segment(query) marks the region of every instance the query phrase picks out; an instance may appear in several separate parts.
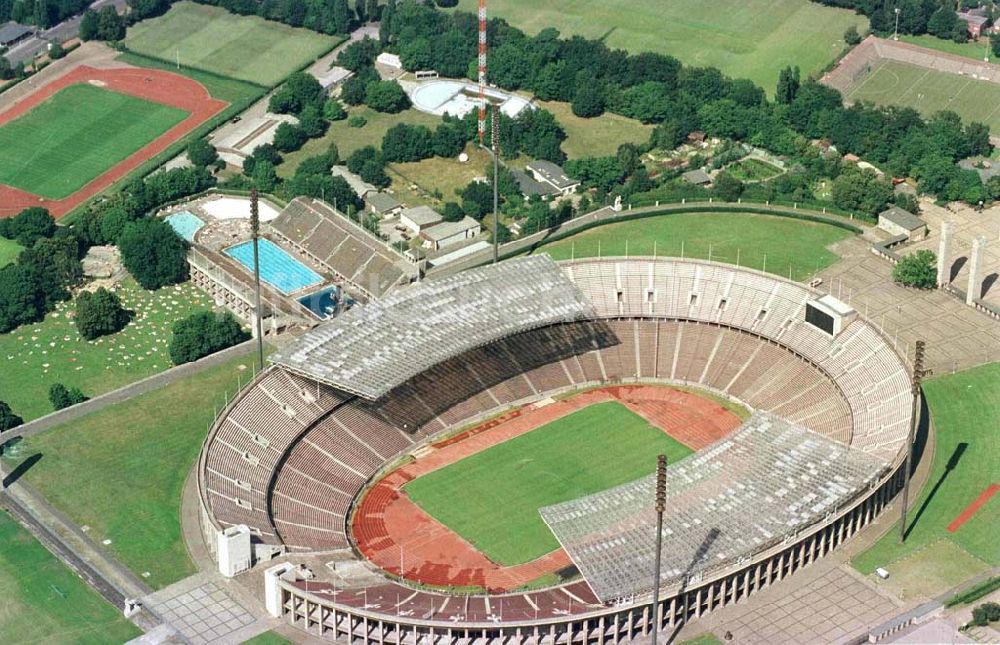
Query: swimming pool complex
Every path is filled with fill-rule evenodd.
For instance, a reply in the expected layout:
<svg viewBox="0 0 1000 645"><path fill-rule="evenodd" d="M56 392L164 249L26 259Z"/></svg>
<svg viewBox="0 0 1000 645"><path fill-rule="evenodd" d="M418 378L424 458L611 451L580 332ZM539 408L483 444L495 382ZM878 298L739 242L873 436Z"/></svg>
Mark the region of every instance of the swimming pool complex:
<svg viewBox="0 0 1000 645"><path fill-rule="evenodd" d="M259 247L261 279L274 287L286 295L323 282L324 278L300 262L269 240L260 238ZM254 269L252 240L227 248L224 253L241 264L252 274Z"/></svg>

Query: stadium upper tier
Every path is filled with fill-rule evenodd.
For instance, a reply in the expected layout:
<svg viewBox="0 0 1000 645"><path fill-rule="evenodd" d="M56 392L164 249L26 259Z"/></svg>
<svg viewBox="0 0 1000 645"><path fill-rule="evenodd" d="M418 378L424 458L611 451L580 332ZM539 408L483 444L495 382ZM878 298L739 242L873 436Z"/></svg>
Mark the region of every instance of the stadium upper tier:
<svg viewBox="0 0 1000 645"><path fill-rule="evenodd" d="M556 323L587 318L593 311L575 287L548 256L534 256L470 270L450 277L422 282L363 307L357 307L310 332L271 358L272 362L331 386L374 400L429 368L462 352L518 332Z"/></svg>
<svg viewBox="0 0 1000 645"><path fill-rule="evenodd" d="M748 556L812 523L864 491L889 465L884 461L773 416L757 412L740 429L689 458L668 466L663 534L665 547L661 569L661 585L688 577L700 577L705 570ZM574 561L597 596L606 602L652 591L648 576L635 576L634 572L654 569L656 513L650 502L655 496L655 475L577 500L540 509L541 515Z"/></svg>

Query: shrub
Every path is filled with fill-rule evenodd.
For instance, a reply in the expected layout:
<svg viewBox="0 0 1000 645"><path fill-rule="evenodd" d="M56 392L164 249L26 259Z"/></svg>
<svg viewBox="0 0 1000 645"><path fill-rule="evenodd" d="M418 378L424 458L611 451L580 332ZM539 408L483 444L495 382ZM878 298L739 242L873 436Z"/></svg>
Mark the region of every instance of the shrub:
<svg viewBox="0 0 1000 645"><path fill-rule="evenodd" d="M349 127L356 128L362 128L367 124L367 120L364 116L360 115L354 115L349 117L347 123Z"/></svg>
<svg viewBox="0 0 1000 645"><path fill-rule="evenodd" d="M129 312L122 307L120 299L116 294L102 287L92 292L83 291L77 298L74 322L81 336L88 340L92 340L105 335L116 333L128 324L130 317Z"/></svg>
<svg viewBox="0 0 1000 645"><path fill-rule="evenodd" d="M8 430L23 424L23 419L14 413L10 407L6 402L0 401L0 432Z"/></svg>
<svg viewBox="0 0 1000 645"><path fill-rule="evenodd" d="M324 104L323 111L323 117L329 121L339 121L347 118L347 112L340 103L340 102L334 99L330 99Z"/></svg>
<svg viewBox="0 0 1000 645"><path fill-rule="evenodd" d="M985 626L992 622L1000 621L1000 604L993 602L988 602L974 608L972 612L972 624L976 626Z"/></svg>
<svg viewBox="0 0 1000 645"><path fill-rule="evenodd" d="M930 289L936 286L937 279L936 254L932 251L924 249L902 257L893 269L892 274L893 281L903 285L924 289Z"/></svg>
<svg viewBox="0 0 1000 645"><path fill-rule="evenodd" d="M49 399L55 410L60 410L85 401L88 399L81 390L75 387L68 388L60 383L53 383L49 390Z"/></svg>
<svg viewBox="0 0 1000 645"><path fill-rule="evenodd" d="M169 349L171 360L177 365L193 361L249 339L251 335L243 329L238 321L229 311L219 314L209 311L203 311L176 322L172 329L173 335L170 342Z"/></svg>

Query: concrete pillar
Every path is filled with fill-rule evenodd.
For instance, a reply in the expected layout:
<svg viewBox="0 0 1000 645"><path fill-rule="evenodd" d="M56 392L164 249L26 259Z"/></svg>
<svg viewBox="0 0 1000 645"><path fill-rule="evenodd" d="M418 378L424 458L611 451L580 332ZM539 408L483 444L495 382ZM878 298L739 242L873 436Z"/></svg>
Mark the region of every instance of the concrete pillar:
<svg viewBox="0 0 1000 645"><path fill-rule="evenodd" d="M955 226L953 221L945 221L942 225L940 236L937 271L937 286L940 288L950 283L950 255L951 243Z"/></svg>
<svg viewBox="0 0 1000 645"><path fill-rule="evenodd" d="M974 300L979 298L981 287L981 282L980 277L982 265L982 257L986 242L985 236L979 235L973 241L970 263L969 278L967 290L966 303L972 306Z"/></svg>

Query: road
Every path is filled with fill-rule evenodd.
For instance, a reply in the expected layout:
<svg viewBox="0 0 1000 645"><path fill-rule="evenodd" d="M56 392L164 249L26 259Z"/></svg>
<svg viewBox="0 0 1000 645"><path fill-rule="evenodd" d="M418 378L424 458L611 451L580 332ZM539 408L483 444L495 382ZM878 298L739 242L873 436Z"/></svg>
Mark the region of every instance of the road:
<svg viewBox="0 0 1000 645"><path fill-rule="evenodd" d="M12 48L4 55L14 66L19 62L27 63L47 50L49 42L65 42L78 36L82 14L71 18L47 30L41 32ZM126 0L97 0L89 6L95 11L107 5L113 5L120 13L126 8Z"/></svg>

